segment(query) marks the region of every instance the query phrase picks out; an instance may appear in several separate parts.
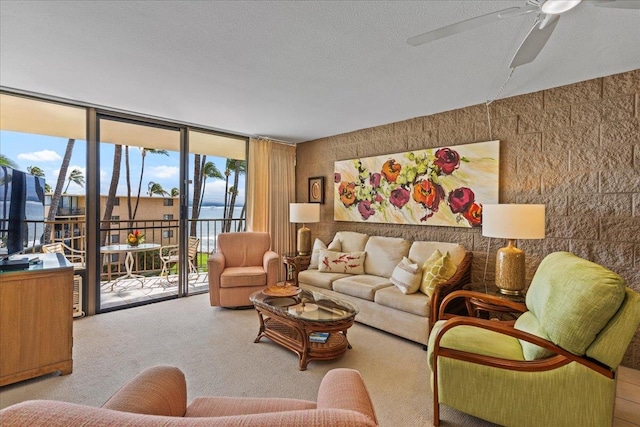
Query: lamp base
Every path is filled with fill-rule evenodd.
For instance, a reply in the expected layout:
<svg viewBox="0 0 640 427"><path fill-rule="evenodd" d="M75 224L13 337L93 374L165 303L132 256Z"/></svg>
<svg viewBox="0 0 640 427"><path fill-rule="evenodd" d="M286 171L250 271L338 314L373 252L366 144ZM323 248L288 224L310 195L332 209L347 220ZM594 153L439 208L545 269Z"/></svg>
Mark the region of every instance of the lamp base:
<svg viewBox="0 0 640 427"><path fill-rule="evenodd" d="M496 262L496 285L500 290L501 293L508 295L521 295L525 287L525 256L524 252L516 247L513 240L509 240L509 245L497 251Z"/></svg>
<svg viewBox="0 0 640 427"><path fill-rule="evenodd" d="M310 255L312 250L311 239L311 230L303 224L303 226L298 229L297 240L297 250L299 255Z"/></svg>

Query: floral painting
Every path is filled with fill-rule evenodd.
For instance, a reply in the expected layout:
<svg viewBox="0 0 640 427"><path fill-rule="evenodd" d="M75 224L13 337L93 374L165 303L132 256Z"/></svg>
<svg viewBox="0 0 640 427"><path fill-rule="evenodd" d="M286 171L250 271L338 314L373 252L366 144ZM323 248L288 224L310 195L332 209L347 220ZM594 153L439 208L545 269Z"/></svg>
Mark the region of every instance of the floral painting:
<svg viewBox="0 0 640 427"><path fill-rule="evenodd" d="M338 221L348 221L466 227L479 227L482 222L482 204L498 204L499 140L478 143L429 149L372 157L339 161L335 162L334 185L334 219Z"/></svg>

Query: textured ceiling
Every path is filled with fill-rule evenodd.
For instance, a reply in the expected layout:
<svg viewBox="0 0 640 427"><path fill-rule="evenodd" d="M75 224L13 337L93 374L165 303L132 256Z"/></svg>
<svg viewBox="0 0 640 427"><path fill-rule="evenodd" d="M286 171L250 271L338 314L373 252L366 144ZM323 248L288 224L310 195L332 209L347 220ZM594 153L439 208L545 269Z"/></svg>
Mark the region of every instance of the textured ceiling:
<svg viewBox="0 0 640 427"><path fill-rule="evenodd" d="M418 2L320 1L291 2L257 1L0 1L0 85L5 88L34 92L249 135L258 135L291 142L300 142L476 104L495 98L509 74L508 62L534 22L534 14L508 19L418 47L407 46L405 38L454 22L509 7L525 5L525 1L422 1ZM563 16L550 41L533 63L517 68L498 97L507 97L640 68L640 11L597 8L585 2Z"/></svg>

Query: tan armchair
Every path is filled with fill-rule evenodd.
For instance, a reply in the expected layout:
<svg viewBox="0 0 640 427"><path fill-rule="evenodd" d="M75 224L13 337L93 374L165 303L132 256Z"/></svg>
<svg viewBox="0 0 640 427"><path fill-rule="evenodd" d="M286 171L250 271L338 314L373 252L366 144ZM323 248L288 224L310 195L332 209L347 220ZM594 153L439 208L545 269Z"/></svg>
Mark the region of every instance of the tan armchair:
<svg viewBox="0 0 640 427"><path fill-rule="evenodd" d="M143 371L119 390L100 408L59 401L33 400L13 405L0 411L0 423L3 427L28 425L55 427L83 425L118 426L163 426L167 427L200 426L248 427L253 426L298 426L313 427L328 426L375 427L378 423L373 406L362 378L358 371L343 368L330 370L321 381L316 402L290 398L208 397L198 397L187 406L187 389L184 374L177 368L166 366L157 366Z"/></svg>
<svg viewBox="0 0 640 427"><path fill-rule="evenodd" d="M218 236L217 252L211 255L208 260L208 273L210 302L211 306L233 307L250 306L249 296L256 291L276 284L279 270L279 255L270 250L271 241L269 233L259 232L239 232L235 233L223 233Z"/></svg>

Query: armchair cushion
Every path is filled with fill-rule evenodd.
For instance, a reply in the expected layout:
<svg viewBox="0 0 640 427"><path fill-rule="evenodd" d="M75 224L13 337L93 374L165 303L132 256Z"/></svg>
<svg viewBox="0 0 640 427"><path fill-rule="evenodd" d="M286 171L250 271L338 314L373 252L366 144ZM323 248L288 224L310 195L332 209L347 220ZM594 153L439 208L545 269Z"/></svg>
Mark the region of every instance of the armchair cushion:
<svg viewBox="0 0 640 427"><path fill-rule="evenodd" d="M602 266L580 258L568 252L556 252L545 257L537 269L526 297L526 305L539 321L541 331L555 344L577 355L583 355L596 336L616 313L624 300L626 283L623 278Z"/></svg>
<svg viewBox="0 0 640 427"><path fill-rule="evenodd" d="M229 267L224 269L220 275L220 287L233 287L256 286L266 286L267 275L266 272L262 266L248 266L246 267Z"/></svg>

